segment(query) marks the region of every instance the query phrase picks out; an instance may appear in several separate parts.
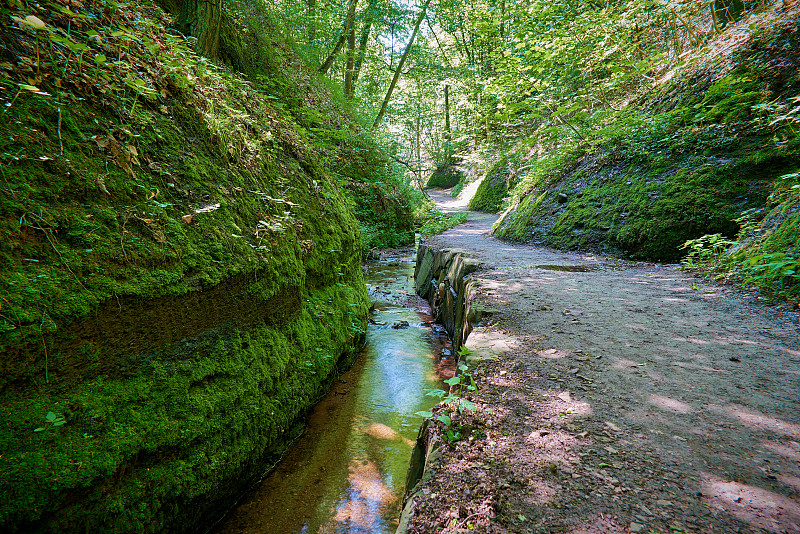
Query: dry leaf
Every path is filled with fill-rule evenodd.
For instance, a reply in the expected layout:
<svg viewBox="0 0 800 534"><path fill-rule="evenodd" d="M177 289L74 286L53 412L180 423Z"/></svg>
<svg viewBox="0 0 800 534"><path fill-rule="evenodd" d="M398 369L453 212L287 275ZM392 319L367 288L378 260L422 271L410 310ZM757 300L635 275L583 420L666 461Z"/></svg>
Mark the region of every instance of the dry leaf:
<svg viewBox="0 0 800 534"><path fill-rule="evenodd" d="M106 186L104 182L104 177L108 176L104 174L104 175L96 177L95 181L99 189L104 193L109 196L111 195Z"/></svg>
<svg viewBox="0 0 800 534"><path fill-rule="evenodd" d="M32 27L37 30L45 29L46 25L42 20L37 17L33 15L29 15L25 17L25 22Z"/></svg>
<svg viewBox="0 0 800 534"><path fill-rule="evenodd" d="M189 224L192 222L194 215L195 214L188 214L181 217L181 220L187 224Z"/></svg>

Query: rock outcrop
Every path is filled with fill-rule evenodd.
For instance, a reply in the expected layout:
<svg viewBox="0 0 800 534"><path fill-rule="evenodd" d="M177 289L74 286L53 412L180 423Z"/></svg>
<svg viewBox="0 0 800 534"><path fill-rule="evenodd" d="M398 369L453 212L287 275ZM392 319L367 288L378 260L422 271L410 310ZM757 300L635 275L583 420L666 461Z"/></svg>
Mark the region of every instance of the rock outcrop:
<svg viewBox="0 0 800 534"><path fill-rule="evenodd" d="M454 350L458 351L468 337L474 322L481 314L480 310L473 306L473 298L474 283L468 276L479 267L478 263L466 257L458 250L437 250L430 246L422 244L418 249L415 271L416 289L417 293L429 301L434 318L444 325L452 339Z"/></svg>

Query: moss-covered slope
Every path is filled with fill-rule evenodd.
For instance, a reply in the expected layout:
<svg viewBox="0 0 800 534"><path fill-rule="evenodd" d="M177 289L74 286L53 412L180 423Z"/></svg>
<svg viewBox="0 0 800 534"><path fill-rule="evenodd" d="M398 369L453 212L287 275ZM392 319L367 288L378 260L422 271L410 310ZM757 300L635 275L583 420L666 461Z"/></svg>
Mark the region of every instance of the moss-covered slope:
<svg viewBox="0 0 800 534"><path fill-rule="evenodd" d="M505 155L494 162L489 168L484 176L480 178L481 181L468 204L468 209L484 212L495 213L501 210L507 195L515 183L515 174L509 170L513 153Z"/></svg>
<svg viewBox="0 0 800 534"><path fill-rule="evenodd" d="M87 8L47 2L35 10L15 2L0 24L0 288L0 530L14 532L171 532L202 530L259 476L339 368L348 365L361 339L368 300L360 269L361 233L340 185L328 170L325 151L270 87L222 70L194 54L184 39L167 31L162 10L145 2L132 6ZM300 73L281 92L313 94L309 75ZM364 178L381 171L381 158L360 158ZM276 42L274 58L284 54Z"/></svg>
<svg viewBox="0 0 800 534"><path fill-rule="evenodd" d="M329 87L326 80L317 78L287 41L273 36L268 3L227 0L221 35L221 55L223 60L256 84L274 105L292 117L295 129L308 144L313 144L320 160L330 172L339 188L351 203L362 232L363 249L394 247L414 243L413 216L409 196L414 194L396 163L392 163L383 145L389 145L372 132L369 123L362 124L349 111L353 103L343 97L341 90Z"/></svg>
<svg viewBox="0 0 800 534"><path fill-rule="evenodd" d="M601 141L563 146L519 163L521 180L511 195L512 206L497 223L496 234L508 240L536 242L563 248L592 248L621 253L632 257L665 261L677 260L683 253L678 249L686 240L709 234L735 235L739 227L735 219L746 209L763 208L777 178L796 169L800 148L797 124L800 53L796 19L779 20L771 19L726 62L710 62L687 70L624 111L599 132Z"/></svg>

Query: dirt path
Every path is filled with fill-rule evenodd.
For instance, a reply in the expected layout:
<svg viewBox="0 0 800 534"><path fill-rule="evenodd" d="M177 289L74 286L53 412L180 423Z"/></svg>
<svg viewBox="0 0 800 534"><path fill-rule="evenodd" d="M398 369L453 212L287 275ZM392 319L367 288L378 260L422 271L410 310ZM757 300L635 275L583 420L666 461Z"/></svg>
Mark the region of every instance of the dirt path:
<svg viewBox="0 0 800 534"><path fill-rule="evenodd" d="M447 446L433 467L434 476L424 482L410 527L410 532L559 532L582 533L629 532L767 532L800 533L800 318L797 313L768 307L732 288L710 285L673 266L626 262L610 258L502 243L489 235L494 217L471 213L467 222L434 239L439 246L462 249L484 265L475 275L482 287L477 298L498 312L473 332L466 345L475 350L477 365L479 411L454 414L454 424L465 438ZM464 207L439 192L433 196L444 209L458 210Z"/></svg>

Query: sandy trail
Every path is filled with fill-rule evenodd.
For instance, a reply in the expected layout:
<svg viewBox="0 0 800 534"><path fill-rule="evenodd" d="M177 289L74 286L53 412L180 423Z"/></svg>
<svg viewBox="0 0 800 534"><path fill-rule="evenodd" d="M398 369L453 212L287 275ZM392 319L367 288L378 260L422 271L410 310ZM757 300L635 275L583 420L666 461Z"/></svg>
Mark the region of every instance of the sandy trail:
<svg viewBox="0 0 800 534"><path fill-rule="evenodd" d="M434 477L425 483L411 527L412 532L623 532L771 532L800 533L800 318L797 313L766 306L734 288L711 285L673 266L627 262L600 256L503 243L489 235L494 216L471 213L467 222L433 239L437 246L461 249L483 264L473 276L480 281L479 300L498 311L472 334L467 343L478 358L489 356L476 370L484 410L461 417L459 424L473 435L446 448ZM464 204L434 191L436 203L448 211L462 210Z"/></svg>

